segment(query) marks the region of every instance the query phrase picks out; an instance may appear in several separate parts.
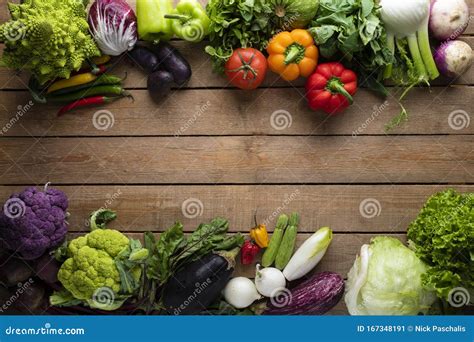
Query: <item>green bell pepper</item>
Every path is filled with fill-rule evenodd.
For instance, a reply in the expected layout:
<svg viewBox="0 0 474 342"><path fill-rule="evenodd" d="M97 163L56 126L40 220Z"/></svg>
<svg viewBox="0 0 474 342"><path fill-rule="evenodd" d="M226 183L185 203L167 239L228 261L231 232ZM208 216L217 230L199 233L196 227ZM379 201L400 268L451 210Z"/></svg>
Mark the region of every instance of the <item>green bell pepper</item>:
<svg viewBox="0 0 474 342"><path fill-rule="evenodd" d="M167 41L171 39L173 35L173 31L171 26L172 21L165 18L165 15L173 11L173 7L172 0L136 0L136 7L138 34L140 39L156 43L160 41Z"/></svg>
<svg viewBox="0 0 474 342"><path fill-rule="evenodd" d="M198 42L203 40L209 33L210 20L201 4L196 0L181 0L174 10L169 14L165 15L165 18L171 19L172 30L177 37L190 42Z"/></svg>

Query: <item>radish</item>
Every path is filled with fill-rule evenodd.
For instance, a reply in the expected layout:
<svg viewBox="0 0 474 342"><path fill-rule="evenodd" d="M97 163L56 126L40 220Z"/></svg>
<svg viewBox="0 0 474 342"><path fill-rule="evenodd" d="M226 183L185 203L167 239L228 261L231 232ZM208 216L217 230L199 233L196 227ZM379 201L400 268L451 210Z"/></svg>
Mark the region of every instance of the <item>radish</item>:
<svg viewBox="0 0 474 342"><path fill-rule="evenodd" d="M455 78L465 73L470 68L473 63L473 52L470 46L462 41L457 40L444 43L436 50L435 59L437 65L441 73L446 76L451 78Z"/></svg>
<svg viewBox="0 0 474 342"><path fill-rule="evenodd" d="M431 11L429 25L433 37L439 40L453 40L460 36L464 32L468 25L469 21L469 8L465 1L466 0L431 0Z"/></svg>

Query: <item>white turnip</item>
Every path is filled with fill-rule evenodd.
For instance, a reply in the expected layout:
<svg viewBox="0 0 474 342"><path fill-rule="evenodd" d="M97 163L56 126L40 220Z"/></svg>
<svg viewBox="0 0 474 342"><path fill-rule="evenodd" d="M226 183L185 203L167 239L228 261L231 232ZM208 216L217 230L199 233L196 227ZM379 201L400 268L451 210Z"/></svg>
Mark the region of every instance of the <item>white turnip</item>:
<svg viewBox="0 0 474 342"><path fill-rule="evenodd" d="M465 0L431 0L431 9L429 25L432 36L433 37L439 40L453 40L460 36L464 32L468 25L469 19L469 8Z"/></svg>
<svg viewBox="0 0 474 342"><path fill-rule="evenodd" d="M285 288L286 284L286 280L283 274L279 269L271 267L263 268L257 263L256 270L255 284L259 293L266 297L272 297L277 295L281 290Z"/></svg>
<svg viewBox="0 0 474 342"><path fill-rule="evenodd" d="M445 42L436 50L435 57L436 64L443 75L451 78L455 78L465 73L470 68L473 63L473 52L469 44L458 40Z"/></svg>

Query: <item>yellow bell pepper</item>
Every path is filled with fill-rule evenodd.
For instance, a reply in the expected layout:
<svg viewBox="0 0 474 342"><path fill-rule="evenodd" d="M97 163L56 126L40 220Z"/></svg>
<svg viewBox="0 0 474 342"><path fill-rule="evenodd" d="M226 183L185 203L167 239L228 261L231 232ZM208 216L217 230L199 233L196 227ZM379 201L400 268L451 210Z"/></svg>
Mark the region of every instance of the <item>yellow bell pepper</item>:
<svg viewBox="0 0 474 342"><path fill-rule="evenodd" d="M287 31L281 32L272 38L267 48L268 55L268 62L269 68L274 72L278 74L284 79L291 82L299 77L309 77L314 71L317 65L319 54L318 49L315 45L312 37L308 31L301 29L296 29L290 32Z"/></svg>
<svg viewBox="0 0 474 342"><path fill-rule="evenodd" d="M260 224L250 230L250 236L260 248L264 248L268 247L269 241L268 233L265 224Z"/></svg>

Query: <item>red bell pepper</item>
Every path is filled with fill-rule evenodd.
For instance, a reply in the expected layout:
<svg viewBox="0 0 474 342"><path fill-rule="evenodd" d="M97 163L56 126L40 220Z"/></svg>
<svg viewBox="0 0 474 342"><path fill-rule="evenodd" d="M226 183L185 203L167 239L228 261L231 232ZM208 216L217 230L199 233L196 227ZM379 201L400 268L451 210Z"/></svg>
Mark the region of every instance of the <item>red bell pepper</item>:
<svg viewBox="0 0 474 342"><path fill-rule="evenodd" d="M251 241L247 239L241 249L241 263L244 265L248 265L253 263L254 262L256 257L260 250L260 247L255 244Z"/></svg>
<svg viewBox="0 0 474 342"><path fill-rule="evenodd" d="M328 114L333 115L343 110L353 103L352 95L356 94L357 88L357 75L352 71L345 68L340 62L331 62L318 65L316 70L308 79L306 83L306 95L309 105L312 110L322 110Z"/></svg>

